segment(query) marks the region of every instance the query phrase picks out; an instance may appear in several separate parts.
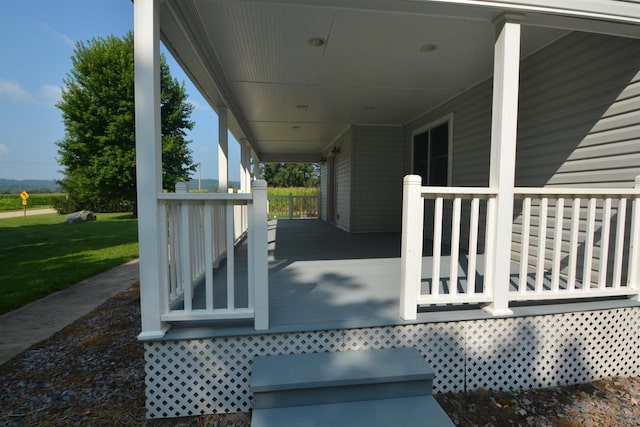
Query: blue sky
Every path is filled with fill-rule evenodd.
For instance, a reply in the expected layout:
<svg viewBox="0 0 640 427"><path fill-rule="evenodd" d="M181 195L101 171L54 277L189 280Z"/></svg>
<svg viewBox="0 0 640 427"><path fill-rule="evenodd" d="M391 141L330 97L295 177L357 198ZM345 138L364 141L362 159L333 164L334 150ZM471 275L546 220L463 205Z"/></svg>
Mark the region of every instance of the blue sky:
<svg viewBox="0 0 640 427"><path fill-rule="evenodd" d="M76 42L109 35L122 36L133 28L133 3L128 0L0 0L0 178L15 179L57 179L62 177L62 168L58 163L56 141L64 138L64 128L60 111L54 106L60 97L63 80L71 68L71 58ZM184 83L191 103L195 106L191 119L197 124L188 136L195 163L202 163L202 178L217 178L217 117L169 54L164 49L173 77ZM239 146L230 136L230 180L239 180Z"/></svg>

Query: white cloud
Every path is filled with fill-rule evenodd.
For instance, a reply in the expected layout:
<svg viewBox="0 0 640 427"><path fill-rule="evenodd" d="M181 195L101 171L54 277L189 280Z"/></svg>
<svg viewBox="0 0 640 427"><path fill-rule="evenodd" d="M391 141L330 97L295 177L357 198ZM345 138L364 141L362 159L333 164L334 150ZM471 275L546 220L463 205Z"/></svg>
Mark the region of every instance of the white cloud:
<svg viewBox="0 0 640 427"><path fill-rule="evenodd" d="M58 86L54 85L44 85L40 88L39 92L42 98L43 98L43 102L50 106L54 106L61 99L62 93L62 88Z"/></svg>
<svg viewBox="0 0 640 427"><path fill-rule="evenodd" d="M208 104L203 104L194 100L191 99L187 101L194 107L194 110L200 110L205 111L209 109L209 108Z"/></svg>
<svg viewBox="0 0 640 427"><path fill-rule="evenodd" d="M31 94L21 86L19 82L12 80L0 79L0 98L4 98L17 103L45 106L54 106L61 99L62 91L61 87L54 85L44 85L39 88L36 96Z"/></svg>
<svg viewBox="0 0 640 427"><path fill-rule="evenodd" d="M41 23L40 25L43 30L61 41L69 47L74 49L76 45L75 41L70 37L64 34L57 31L53 28L47 24Z"/></svg>
<svg viewBox="0 0 640 427"><path fill-rule="evenodd" d="M9 153L10 151L9 147L7 145L0 143L0 154Z"/></svg>
<svg viewBox="0 0 640 427"><path fill-rule="evenodd" d="M12 101L16 102L23 103L37 104L37 100L23 88L18 82L11 80L0 79L0 97L7 98Z"/></svg>

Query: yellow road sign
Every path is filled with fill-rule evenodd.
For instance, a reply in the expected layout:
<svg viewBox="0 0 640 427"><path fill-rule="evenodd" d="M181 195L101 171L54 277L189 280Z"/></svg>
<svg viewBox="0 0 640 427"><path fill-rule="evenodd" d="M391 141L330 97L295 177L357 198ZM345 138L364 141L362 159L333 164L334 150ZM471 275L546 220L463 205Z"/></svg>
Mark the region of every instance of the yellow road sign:
<svg viewBox="0 0 640 427"><path fill-rule="evenodd" d="M24 192L21 192L20 196L23 201L23 205L26 204L26 199L29 198L29 194L26 191L22 191Z"/></svg>
<svg viewBox="0 0 640 427"><path fill-rule="evenodd" d="M27 200L25 199L22 200L22 205L25 206L27 205Z"/></svg>

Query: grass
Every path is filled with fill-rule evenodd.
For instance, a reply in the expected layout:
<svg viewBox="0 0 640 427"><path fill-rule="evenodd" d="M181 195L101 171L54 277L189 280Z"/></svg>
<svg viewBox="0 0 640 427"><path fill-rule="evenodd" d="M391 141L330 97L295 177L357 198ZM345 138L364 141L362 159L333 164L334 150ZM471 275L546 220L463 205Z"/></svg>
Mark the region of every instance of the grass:
<svg viewBox="0 0 640 427"><path fill-rule="evenodd" d="M67 195L63 193L44 193L42 194L29 194L29 198L27 200L27 209L51 207L55 198L63 198ZM0 194L0 211L6 211L21 210L24 208L19 194Z"/></svg>
<svg viewBox="0 0 640 427"><path fill-rule="evenodd" d="M0 296L0 314L7 312L130 260L138 257L137 221L127 214L118 213L114 214L97 214L98 221L81 224L64 224L65 216L50 214L14 218L0 219Z"/></svg>

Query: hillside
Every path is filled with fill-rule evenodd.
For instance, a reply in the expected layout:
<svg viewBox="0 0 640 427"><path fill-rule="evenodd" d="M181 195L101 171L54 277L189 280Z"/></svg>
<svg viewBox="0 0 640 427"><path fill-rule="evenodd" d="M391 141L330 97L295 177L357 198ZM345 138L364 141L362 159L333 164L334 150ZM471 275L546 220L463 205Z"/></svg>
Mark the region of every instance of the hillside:
<svg viewBox="0 0 640 427"><path fill-rule="evenodd" d="M19 180L6 179L0 178L0 194L6 194L19 193L22 191L37 193L41 193L60 192L60 186L53 180L37 180L35 179Z"/></svg>

